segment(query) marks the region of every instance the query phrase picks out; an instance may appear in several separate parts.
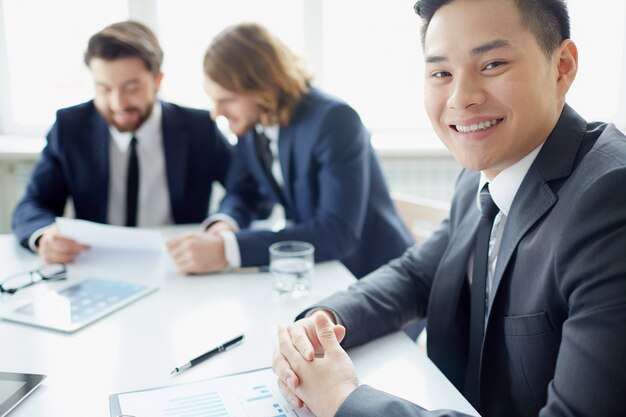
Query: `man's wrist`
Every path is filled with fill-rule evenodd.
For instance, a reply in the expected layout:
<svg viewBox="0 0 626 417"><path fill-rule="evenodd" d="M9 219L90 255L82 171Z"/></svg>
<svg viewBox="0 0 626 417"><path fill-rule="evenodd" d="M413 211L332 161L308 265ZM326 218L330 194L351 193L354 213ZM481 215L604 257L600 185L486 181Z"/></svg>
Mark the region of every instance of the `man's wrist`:
<svg viewBox="0 0 626 417"><path fill-rule="evenodd" d="M28 245L31 250L35 253L39 253L39 244L42 237L46 231L50 226L50 225L44 227L39 229L32 233L28 240Z"/></svg>
<svg viewBox="0 0 626 417"><path fill-rule="evenodd" d="M202 222L201 226L202 230L206 231L214 224L218 222L223 222L229 225L234 231L238 231L240 229L238 224L236 220L230 216L222 213L218 213L208 217L207 219Z"/></svg>
<svg viewBox="0 0 626 417"><path fill-rule="evenodd" d="M336 324L341 324L339 319L335 312L329 309L325 308L314 308L309 311L305 316L306 317L311 317L317 313L324 314L330 319L333 324L338 325Z"/></svg>
<svg viewBox="0 0 626 417"><path fill-rule="evenodd" d="M328 416L335 416L341 407L346 400L358 387L358 381L353 384L343 384L336 388L329 402L330 408Z"/></svg>

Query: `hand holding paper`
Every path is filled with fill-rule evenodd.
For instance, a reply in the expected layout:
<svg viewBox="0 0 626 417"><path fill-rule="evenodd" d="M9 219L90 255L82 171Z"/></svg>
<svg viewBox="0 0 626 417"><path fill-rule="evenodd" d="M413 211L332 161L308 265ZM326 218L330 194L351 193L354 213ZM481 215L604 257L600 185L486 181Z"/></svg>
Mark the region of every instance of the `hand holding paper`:
<svg viewBox="0 0 626 417"><path fill-rule="evenodd" d="M38 249L40 257L47 263L67 263L72 262L81 252L91 249L88 245L82 244L73 239L60 235L58 224L52 224L44 230L38 239Z"/></svg>

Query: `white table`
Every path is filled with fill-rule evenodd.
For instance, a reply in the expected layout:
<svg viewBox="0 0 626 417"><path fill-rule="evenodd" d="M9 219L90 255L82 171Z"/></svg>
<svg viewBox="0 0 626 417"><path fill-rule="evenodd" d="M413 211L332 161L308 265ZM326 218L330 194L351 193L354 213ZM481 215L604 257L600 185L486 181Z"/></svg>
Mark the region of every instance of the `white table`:
<svg viewBox="0 0 626 417"><path fill-rule="evenodd" d="M316 275L311 295L297 301L281 299L272 293L269 274L256 272L223 273L205 276L187 277L179 275L167 257L151 254L94 252L83 256L69 267L69 280L51 284L41 283L17 293L11 297L27 296L29 292L43 291L49 285L63 285L90 276L153 283L159 286L158 291L73 334L65 334L0 320L0 371L38 373L49 376L42 385L12 413L11 417L37 416L92 417L109 417L108 394L202 379L271 365L271 354L276 344L276 324L291 322L297 313L318 299L350 284L355 279L339 262L316 264ZM477 415L461 395L409 338L399 332L349 351L362 382L411 400L429 409L451 408ZM12 273L38 267L42 261L19 246L12 235L0 235L0 280ZM245 333L245 342L175 377L168 375L173 368L240 333ZM0 303L4 303L9 296L3 296Z"/></svg>

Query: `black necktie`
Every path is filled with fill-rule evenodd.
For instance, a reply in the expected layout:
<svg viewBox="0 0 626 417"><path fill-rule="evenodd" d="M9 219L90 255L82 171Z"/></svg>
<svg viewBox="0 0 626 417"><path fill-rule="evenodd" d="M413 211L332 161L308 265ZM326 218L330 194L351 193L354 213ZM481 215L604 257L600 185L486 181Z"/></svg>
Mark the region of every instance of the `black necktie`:
<svg viewBox="0 0 626 417"><path fill-rule="evenodd" d="M479 410L479 381L481 353L484 334L487 274L488 270L488 257L490 237L494 219L499 210L493 201L489 192L488 184L486 184L481 191L479 196L481 209L481 216L476 237L475 246L473 271L471 287L471 294L470 335L468 361L465 388L465 396L474 407Z"/></svg>
<svg viewBox="0 0 626 417"><path fill-rule="evenodd" d="M137 145L137 139L132 136L129 149L129 154L127 176L126 201L126 226L135 227L137 224L138 196L139 192L139 164L136 147Z"/></svg>
<svg viewBox="0 0 626 417"><path fill-rule="evenodd" d="M283 202L283 195L282 190L276 180L272 171L274 156L270 148L270 139L262 132L256 132L255 139L255 143L256 151L266 174L270 181L274 189L282 204Z"/></svg>

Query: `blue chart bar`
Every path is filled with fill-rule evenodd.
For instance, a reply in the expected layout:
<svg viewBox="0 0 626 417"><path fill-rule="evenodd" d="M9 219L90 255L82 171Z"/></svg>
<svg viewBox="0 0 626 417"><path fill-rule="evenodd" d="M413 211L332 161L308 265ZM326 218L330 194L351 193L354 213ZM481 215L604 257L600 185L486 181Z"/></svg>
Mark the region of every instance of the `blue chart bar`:
<svg viewBox="0 0 626 417"><path fill-rule="evenodd" d="M253 397L247 399L248 402L252 402L261 400L266 399L272 398L273 396L270 391L266 385L259 385L261 386L257 386L251 387L261 395Z"/></svg>
<svg viewBox="0 0 626 417"><path fill-rule="evenodd" d="M179 417L190 417L194 416L213 417L227 417L229 414L218 394L213 392L209 393L177 398L171 401L172 405L164 410L166 416Z"/></svg>
<svg viewBox="0 0 626 417"><path fill-rule="evenodd" d="M252 402L261 400L271 398L274 396L271 394L267 394L269 395L265 395L249 398L247 400L248 402Z"/></svg>
<svg viewBox="0 0 626 417"><path fill-rule="evenodd" d="M283 411L280 405L275 403L273 406L273 407L278 410L275 410L279 413L283 413ZM288 417L284 414L279 414L274 416L272 417Z"/></svg>

